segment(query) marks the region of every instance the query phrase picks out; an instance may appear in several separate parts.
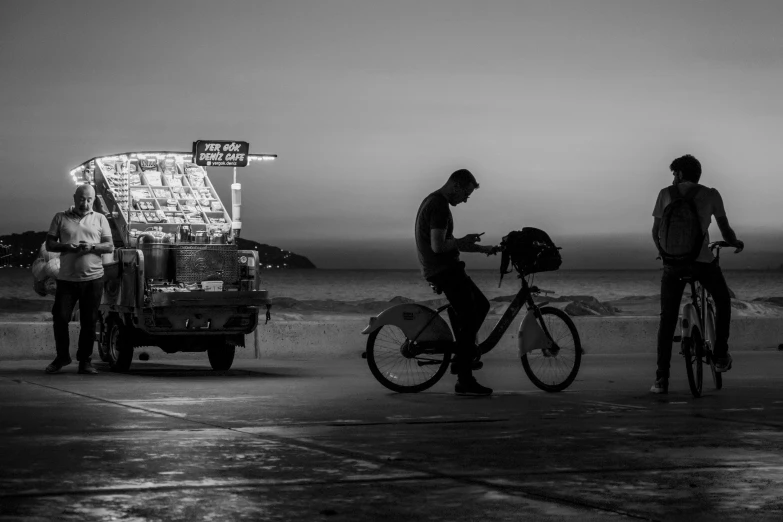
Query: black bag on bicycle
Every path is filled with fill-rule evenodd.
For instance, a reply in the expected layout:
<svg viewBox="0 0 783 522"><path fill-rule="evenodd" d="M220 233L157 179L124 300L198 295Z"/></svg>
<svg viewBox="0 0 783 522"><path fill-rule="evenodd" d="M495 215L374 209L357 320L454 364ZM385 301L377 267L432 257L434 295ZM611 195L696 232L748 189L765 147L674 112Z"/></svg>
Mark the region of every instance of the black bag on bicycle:
<svg viewBox="0 0 783 522"><path fill-rule="evenodd" d="M531 227L525 227L520 231L513 231L501 239L503 250L500 270L502 275L511 272L507 269L510 263L521 275L556 270L562 265L562 259L559 252L560 248L556 246L545 231Z"/></svg>

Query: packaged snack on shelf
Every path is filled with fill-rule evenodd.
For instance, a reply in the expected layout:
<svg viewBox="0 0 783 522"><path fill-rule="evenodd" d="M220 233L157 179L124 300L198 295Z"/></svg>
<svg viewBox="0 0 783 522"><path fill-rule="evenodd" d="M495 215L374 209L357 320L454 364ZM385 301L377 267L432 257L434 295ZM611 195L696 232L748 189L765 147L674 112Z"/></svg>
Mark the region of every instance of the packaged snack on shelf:
<svg viewBox="0 0 783 522"><path fill-rule="evenodd" d="M210 206L210 200L205 198L206 199L201 199L199 203L200 203L200 205L206 208L209 208Z"/></svg>
<svg viewBox="0 0 783 522"><path fill-rule="evenodd" d="M204 224L204 222L203 218L199 215L192 215L187 217L189 223L194 224Z"/></svg>
<svg viewBox="0 0 783 522"><path fill-rule="evenodd" d="M210 189L207 187L202 187L198 189L199 197L202 199L213 199L213 196Z"/></svg>
<svg viewBox="0 0 783 522"><path fill-rule="evenodd" d="M168 189L164 188L153 188L154 195L158 198L169 198L171 197L171 193Z"/></svg>
<svg viewBox="0 0 783 522"><path fill-rule="evenodd" d="M183 162L183 170L185 174L189 176L194 173L199 174L203 176L205 174L205 170L201 167L192 162Z"/></svg>
<svg viewBox="0 0 783 522"><path fill-rule="evenodd" d="M188 198L184 200L184 204L195 208L196 204L197 206L196 200L191 198Z"/></svg>
<svg viewBox="0 0 783 522"><path fill-rule="evenodd" d="M131 212L130 218L132 223L145 223L146 221L143 216L141 212Z"/></svg>
<svg viewBox="0 0 783 522"><path fill-rule="evenodd" d="M182 187L181 176L173 174L164 174L164 178L167 185L173 187Z"/></svg>
<svg viewBox="0 0 783 522"><path fill-rule="evenodd" d="M193 214L198 213L198 209L194 206L186 204L187 205L182 205L182 211L184 212Z"/></svg>
<svg viewBox="0 0 783 522"><path fill-rule="evenodd" d="M221 217L209 217L210 222L216 224L225 224L226 222L225 218Z"/></svg>
<svg viewBox="0 0 783 522"><path fill-rule="evenodd" d="M145 188L130 188L132 198L139 200L142 199L147 199L151 197L149 190Z"/></svg>
<svg viewBox="0 0 783 522"><path fill-rule="evenodd" d="M162 186L162 177L161 179L162 174L158 171L144 171L144 177L148 185L155 186Z"/></svg>
<svg viewBox="0 0 783 522"><path fill-rule="evenodd" d="M197 188L205 186L204 178L203 174L195 173L188 175L188 179L191 186Z"/></svg>
<svg viewBox="0 0 783 522"><path fill-rule="evenodd" d="M157 159L153 158L147 159L139 159L138 162L140 170L144 172L149 171L158 171L158 163Z"/></svg>
<svg viewBox="0 0 783 522"><path fill-rule="evenodd" d="M210 204L210 209L214 212L219 212L223 210L222 204L220 202L216 201L212 201Z"/></svg>
<svg viewBox="0 0 783 522"><path fill-rule="evenodd" d="M129 184L132 185L140 185L141 183L141 179L140 174L136 173L132 173L130 174L129 175Z"/></svg>
<svg viewBox="0 0 783 522"><path fill-rule="evenodd" d="M165 175L173 175L178 174L178 171L175 162L174 158L165 158L159 162L159 168L163 173Z"/></svg>

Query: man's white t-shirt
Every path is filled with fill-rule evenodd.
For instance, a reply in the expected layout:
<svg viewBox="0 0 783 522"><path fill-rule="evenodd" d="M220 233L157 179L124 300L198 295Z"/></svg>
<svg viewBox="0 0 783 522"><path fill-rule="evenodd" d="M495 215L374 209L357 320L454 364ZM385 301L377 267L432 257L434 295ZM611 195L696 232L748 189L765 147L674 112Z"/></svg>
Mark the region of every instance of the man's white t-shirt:
<svg viewBox="0 0 783 522"><path fill-rule="evenodd" d="M99 212L89 211L83 216L79 216L75 211L73 206L69 210L57 213L52 220L48 234L58 238L61 243L70 243L77 244L81 241L92 243L110 242L112 238L111 229L105 216ZM61 252L60 257L60 270L57 279L66 281L81 282L94 280L102 277L104 273L101 255L91 252Z"/></svg>
<svg viewBox="0 0 783 522"><path fill-rule="evenodd" d="M712 216L717 218L726 216L722 198L717 189L701 186L694 200L699 216L702 230L705 234L704 242L696 262L710 263L714 261L714 257L708 247L709 241L709 235L708 230L712 220ZM662 218L665 207L671 202L668 186L660 191L652 215L656 218ZM686 181L676 185L682 195L686 194L691 188L698 185L692 182Z"/></svg>

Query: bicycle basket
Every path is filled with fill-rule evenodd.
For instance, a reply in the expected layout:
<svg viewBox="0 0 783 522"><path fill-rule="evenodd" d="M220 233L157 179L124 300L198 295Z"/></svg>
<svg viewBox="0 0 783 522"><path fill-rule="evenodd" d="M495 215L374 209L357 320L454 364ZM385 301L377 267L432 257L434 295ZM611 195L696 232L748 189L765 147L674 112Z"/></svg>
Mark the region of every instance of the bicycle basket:
<svg viewBox="0 0 783 522"><path fill-rule="evenodd" d="M534 273L558 270L562 263L562 259L558 248L544 231L536 228L525 227L520 231L512 231L502 239L503 253L501 264L501 273L508 273L508 265L511 264L521 275Z"/></svg>

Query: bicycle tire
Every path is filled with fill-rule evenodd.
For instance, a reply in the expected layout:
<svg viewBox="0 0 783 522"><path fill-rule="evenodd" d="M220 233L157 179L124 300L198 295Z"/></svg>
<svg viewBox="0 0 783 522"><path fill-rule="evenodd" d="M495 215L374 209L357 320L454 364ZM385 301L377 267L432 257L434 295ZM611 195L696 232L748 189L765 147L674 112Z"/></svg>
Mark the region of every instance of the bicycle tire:
<svg viewBox="0 0 783 522"><path fill-rule="evenodd" d="M702 362L703 352L703 343L701 335L697 328L693 328L691 332L691 338L684 337L681 343L682 347L682 351L686 364L686 370L689 386L693 396L697 398L701 396L703 387L703 366Z"/></svg>
<svg viewBox="0 0 783 522"><path fill-rule="evenodd" d="M424 354L414 357L408 357L402 353L401 346L408 339L399 327L392 325L385 325L370 334L367 341L366 354L368 365L372 374L382 385L391 390L400 393L415 393L426 390L438 382L448 369L452 354L450 348L445 348L443 353L433 354ZM422 368L436 368L433 372Z"/></svg>
<svg viewBox="0 0 783 522"><path fill-rule="evenodd" d="M557 392L565 390L574 380L580 367L582 350L578 332L572 319L562 310L552 307L544 307L539 309L540 315L539 322L552 339L560 348L556 355L548 355L542 350L536 350L521 355L521 361L525 372L534 385L547 392ZM559 367L552 378L543 377L544 372L555 369L555 365Z"/></svg>

